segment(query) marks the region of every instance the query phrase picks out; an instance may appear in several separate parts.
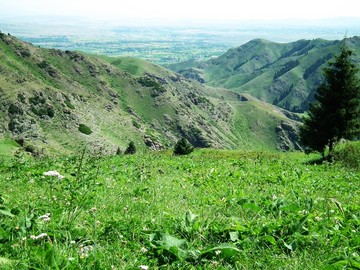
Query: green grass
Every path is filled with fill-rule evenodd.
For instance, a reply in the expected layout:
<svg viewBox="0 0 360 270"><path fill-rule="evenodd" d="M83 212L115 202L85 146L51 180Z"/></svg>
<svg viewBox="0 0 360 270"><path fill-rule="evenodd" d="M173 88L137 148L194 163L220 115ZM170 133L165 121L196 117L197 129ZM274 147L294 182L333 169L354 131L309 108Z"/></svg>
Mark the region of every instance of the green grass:
<svg viewBox="0 0 360 270"><path fill-rule="evenodd" d="M7 160L13 157L15 152L19 147L19 145L14 141L10 139L0 139L0 161L1 159L5 159Z"/></svg>
<svg viewBox="0 0 360 270"><path fill-rule="evenodd" d="M176 157L169 152L128 156L96 157L81 154L78 158L70 157L32 161L20 159L9 165L0 167L0 182L2 189L0 196L0 269L141 269L142 265L154 269L331 269L358 268L360 263L359 249L360 179L358 172L337 164L309 165L319 156L308 156L298 153L289 154L208 150L198 150L188 156ZM64 178L45 176L44 171L57 170Z"/></svg>

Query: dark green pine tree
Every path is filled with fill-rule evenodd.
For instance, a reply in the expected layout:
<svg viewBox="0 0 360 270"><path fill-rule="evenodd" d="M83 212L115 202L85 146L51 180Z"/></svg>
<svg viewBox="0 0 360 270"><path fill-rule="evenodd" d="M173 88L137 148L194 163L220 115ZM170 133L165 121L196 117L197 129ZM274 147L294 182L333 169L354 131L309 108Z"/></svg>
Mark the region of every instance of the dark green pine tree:
<svg viewBox="0 0 360 270"><path fill-rule="evenodd" d="M308 117L305 118L303 124L300 129L300 138L302 145L309 150L321 152L325 159L325 149L328 147L330 156L335 143L342 139L353 139L360 135L360 88L357 76L357 69L351 58L352 53L345 44L346 39L342 42L340 54L324 69L324 75L325 81L319 86L315 95L315 103L311 104L308 113Z"/></svg>
<svg viewBox="0 0 360 270"><path fill-rule="evenodd" d="M134 154L136 153L136 149L135 145L133 141L130 141L130 142L124 153L124 154L128 155L130 154Z"/></svg>
<svg viewBox="0 0 360 270"><path fill-rule="evenodd" d="M194 149L194 148L190 142L184 138L180 138L182 139L179 139L174 148L174 152L173 150L174 155L186 155L191 153Z"/></svg>

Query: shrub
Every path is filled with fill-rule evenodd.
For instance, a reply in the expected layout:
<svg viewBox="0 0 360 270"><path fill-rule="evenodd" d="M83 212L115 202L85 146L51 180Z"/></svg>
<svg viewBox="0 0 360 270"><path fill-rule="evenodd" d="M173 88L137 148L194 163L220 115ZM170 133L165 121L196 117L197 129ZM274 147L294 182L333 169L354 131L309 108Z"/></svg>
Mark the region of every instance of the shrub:
<svg viewBox="0 0 360 270"><path fill-rule="evenodd" d="M80 124L78 130L82 133L88 135L90 135L92 132L93 131L89 128L91 127L89 127L84 124Z"/></svg>
<svg viewBox="0 0 360 270"><path fill-rule="evenodd" d="M9 108L8 109L8 113L11 114L15 115L16 114L23 114L23 111L21 107L17 104L10 104Z"/></svg>
<svg viewBox="0 0 360 270"><path fill-rule="evenodd" d="M75 107L70 101L66 100L64 102L67 107L71 109L75 109Z"/></svg>
<svg viewBox="0 0 360 270"><path fill-rule="evenodd" d="M358 142L354 142L350 143L347 143L336 148L333 153L333 158L335 162L338 162L342 164L346 167L353 168L359 170L360 168L360 143Z"/></svg>
<svg viewBox="0 0 360 270"><path fill-rule="evenodd" d="M191 153L194 149L194 147L189 143L187 139L183 138L181 138L176 144L174 148L174 155L186 155Z"/></svg>
<svg viewBox="0 0 360 270"><path fill-rule="evenodd" d="M134 142L130 141L130 142L124 153L124 154L128 155L129 154L135 154L136 152L136 148Z"/></svg>
<svg viewBox="0 0 360 270"><path fill-rule="evenodd" d="M136 121L137 120L132 120L132 122L133 126L139 129L141 128L141 124Z"/></svg>

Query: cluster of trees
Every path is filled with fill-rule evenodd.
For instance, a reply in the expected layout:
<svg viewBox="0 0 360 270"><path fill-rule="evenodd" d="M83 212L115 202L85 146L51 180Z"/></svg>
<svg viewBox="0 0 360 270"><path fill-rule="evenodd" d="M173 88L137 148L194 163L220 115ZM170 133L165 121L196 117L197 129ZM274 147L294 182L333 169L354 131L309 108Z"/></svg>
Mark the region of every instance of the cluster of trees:
<svg viewBox="0 0 360 270"><path fill-rule="evenodd" d="M194 149L193 145L186 139L184 138L182 138L178 140L174 147L173 151L174 155L186 155L191 153ZM130 141L130 142L125 151L124 152L125 155L134 154L136 153L136 147L133 141ZM118 148L116 152L117 155L121 155L122 153L120 148Z"/></svg>
<svg viewBox="0 0 360 270"><path fill-rule="evenodd" d="M352 52L345 44L346 38L342 45L340 54L333 59L324 70L324 82L319 86L315 95L315 102L311 104L307 116L304 120L304 122L300 129L300 139L303 146L310 151L317 151L321 153L324 159L326 158L325 153L328 148L330 158L335 143L342 139L359 139L360 131L360 87L359 80L357 76L358 71L355 64L351 59Z"/></svg>

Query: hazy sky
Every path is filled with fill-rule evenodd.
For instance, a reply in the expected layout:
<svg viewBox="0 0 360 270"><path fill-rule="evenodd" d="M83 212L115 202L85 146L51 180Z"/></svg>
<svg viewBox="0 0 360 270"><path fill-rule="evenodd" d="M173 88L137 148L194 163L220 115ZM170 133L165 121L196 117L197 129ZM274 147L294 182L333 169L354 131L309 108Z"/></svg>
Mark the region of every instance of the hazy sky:
<svg viewBox="0 0 360 270"><path fill-rule="evenodd" d="M4 17L27 16L54 15L63 15L104 18L134 18L171 19L179 20L186 19L225 20L272 19L319 19L335 17L360 17L360 0L300 0L296 1L284 0L181 0L174 1L170 0L60 0L0 0L0 16Z"/></svg>

